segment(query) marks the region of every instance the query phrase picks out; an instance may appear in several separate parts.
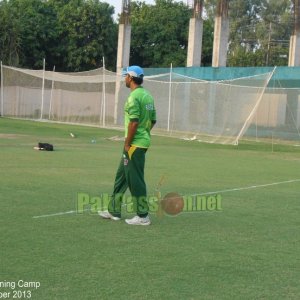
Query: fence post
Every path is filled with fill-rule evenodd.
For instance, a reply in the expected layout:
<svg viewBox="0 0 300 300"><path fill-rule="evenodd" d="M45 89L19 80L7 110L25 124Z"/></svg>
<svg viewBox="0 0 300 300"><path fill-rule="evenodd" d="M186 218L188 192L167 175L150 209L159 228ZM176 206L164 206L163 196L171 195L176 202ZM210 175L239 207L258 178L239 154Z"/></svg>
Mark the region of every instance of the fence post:
<svg viewBox="0 0 300 300"><path fill-rule="evenodd" d="M103 79L102 86L102 109L103 107L102 112L102 126L105 127L106 123L105 124L106 108L106 93L105 76L105 59L103 56L103 74L102 81Z"/></svg>
<svg viewBox="0 0 300 300"><path fill-rule="evenodd" d="M171 109L171 105L172 89L172 62L170 68L170 72L169 89L169 97L168 114L168 121L167 130L169 133L170 129L170 121Z"/></svg>
<svg viewBox="0 0 300 300"><path fill-rule="evenodd" d="M1 107L0 116L4 116L4 110L3 112L4 103L3 105L4 99L4 86L3 81L4 83L3 78L3 65L1 60Z"/></svg>
<svg viewBox="0 0 300 300"><path fill-rule="evenodd" d="M54 85L55 79L54 81L55 66L53 68L52 78L52 82L50 96L49 111L49 116L48 118L50 121L51 117L52 103L53 91Z"/></svg>
<svg viewBox="0 0 300 300"><path fill-rule="evenodd" d="M43 113L44 101L44 93L45 77L45 59L44 57L43 64L43 74L42 89L42 94L41 109L41 114L40 119L44 118L43 117Z"/></svg>

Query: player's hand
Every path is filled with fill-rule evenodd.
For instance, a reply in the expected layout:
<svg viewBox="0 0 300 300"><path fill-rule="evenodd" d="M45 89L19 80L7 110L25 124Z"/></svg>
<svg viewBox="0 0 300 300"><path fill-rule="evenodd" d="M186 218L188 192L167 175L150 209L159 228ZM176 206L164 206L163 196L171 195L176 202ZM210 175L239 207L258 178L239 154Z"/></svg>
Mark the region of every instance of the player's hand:
<svg viewBox="0 0 300 300"><path fill-rule="evenodd" d="M131 146L130 145L126 145L126 143L124 147L125 152L128 152Z"/></svg>

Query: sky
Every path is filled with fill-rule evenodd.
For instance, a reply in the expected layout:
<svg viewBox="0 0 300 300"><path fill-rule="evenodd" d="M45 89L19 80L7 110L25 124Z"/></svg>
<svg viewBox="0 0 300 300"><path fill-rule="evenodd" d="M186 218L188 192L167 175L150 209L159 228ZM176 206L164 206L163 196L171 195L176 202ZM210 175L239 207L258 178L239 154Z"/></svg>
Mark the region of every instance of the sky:
<svg viewBox="0 0 300 300"><path fill-rule="evenodd" d="M108 3L112 6L114 6L115 10L115 14L114 17L116 20L118 15L121 11L122 5L122 0L103 0L103 2L107 2ZM155 4L155 0L141 0L141 1L146 3L147 4ZM181 1L179 0L175 0L179 2ZM133 0L132 2L134 2Z"/></svg>
<svg viewBox="0 0 300 300"><path fill-rule="evenodd" d="M122 5L122 0L105 0L102 2L106 2L108 3L112 6L114 6L115 10L115 14L114 18L116 19L118 15L121 11ZM153 0L144 0L145 3L149 4L153 4L156 2Z"/></svg>

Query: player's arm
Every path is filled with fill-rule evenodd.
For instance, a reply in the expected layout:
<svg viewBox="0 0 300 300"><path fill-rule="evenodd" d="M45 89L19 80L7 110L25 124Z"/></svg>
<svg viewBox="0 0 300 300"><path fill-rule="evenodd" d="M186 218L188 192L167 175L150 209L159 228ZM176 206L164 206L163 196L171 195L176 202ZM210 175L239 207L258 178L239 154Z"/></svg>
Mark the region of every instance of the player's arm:
<svg viewBox="0 0 300 300"><path fill-rule="evenodd" d="M132 119L129 123L128 125L128 129L127 136L125 140L125 143L124 148L126 152L128 152L130 148L132 142L137 130L139 122L138 123L138 119Z"/></svg>
<svg viewBox="0 0 300 300"><path fill-rule="evenodd" d="M152 111L151 118L151 129L149 130L153 130L152 129L156 123L156 110L154 106Z"/></svg>
<svg viewBox="0 0 300 300"><path fill-rule="evenodd" d="M151 126L150 130L152 130L152 129L155 125L156 124L156 120L152 120L151 122Z"/></svg>

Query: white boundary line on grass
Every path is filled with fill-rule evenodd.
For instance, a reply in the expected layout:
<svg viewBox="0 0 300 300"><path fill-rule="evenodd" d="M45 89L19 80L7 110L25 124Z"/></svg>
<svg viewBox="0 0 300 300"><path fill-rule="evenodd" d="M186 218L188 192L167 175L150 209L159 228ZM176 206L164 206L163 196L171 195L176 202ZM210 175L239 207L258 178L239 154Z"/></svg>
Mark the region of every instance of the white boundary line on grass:
<svg viewBox="0 0 300 300"><path fill-rule="evenodd" d="M78 212L75 210L70 210L72 211L60 212L51 214L36 216L31 217L34 218L41 218L50 217L64 215L69 214L73 214ZM91 209L85 209L82 211L87 211Z"/></svg>
<svg viewBox="0 0 300 300"><path fill-rule="evenodd" d="M252 189L260 188L278 185L291 183L300 182L300 179L293 179L291 180L276 182L267 184L257 185L251 185L253 186L235 188L222 190L210 192L202 193L191 195L189 196L195 196L208 195L222 193L230 192L247 190ZM70 210L72 211L61 212L50 214L35 216L31 217L36 219L38 218L42 218L58 216L62 215L78 213L77 212L76 210ZM89 209L84 209L84 211L91 210Z"/></svg>
<svg viewBox="0 0 300 300"><path fill-rule="evenodd" d="M298 182L300 182L300 179L294 179L285 181L280 182L276 182L267 184L248 186L249 187L243 187L228 189L211 192L204 193L191 195L191 196L204 195L208 195L222 193L230 192L235 191L239 191L253 189L259 188L272 186L284 184Z"/></svg>

